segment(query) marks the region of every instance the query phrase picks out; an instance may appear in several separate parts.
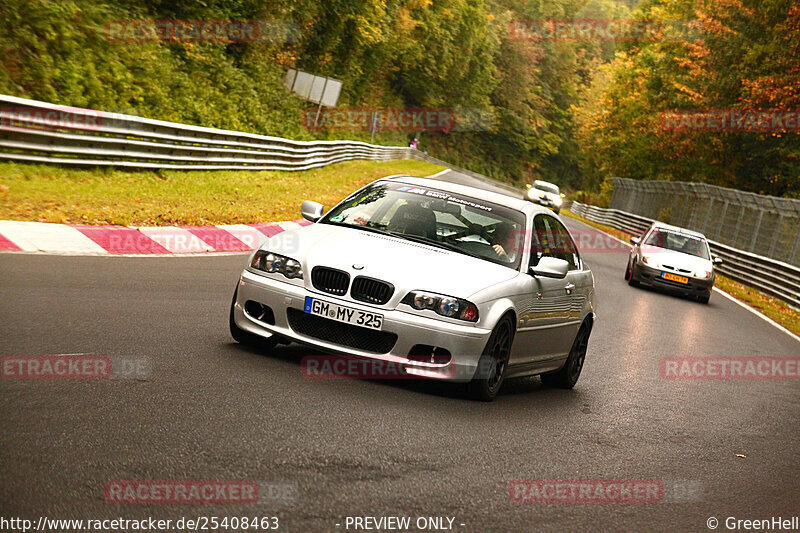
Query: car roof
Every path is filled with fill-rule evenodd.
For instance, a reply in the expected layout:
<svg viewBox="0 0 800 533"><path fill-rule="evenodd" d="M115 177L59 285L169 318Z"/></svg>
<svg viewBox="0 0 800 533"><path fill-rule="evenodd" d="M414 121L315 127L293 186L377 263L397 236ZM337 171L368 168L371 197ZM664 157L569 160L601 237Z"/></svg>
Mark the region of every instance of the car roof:
<svg viewBox="0 0 800 533"><path fill-rule="evenodd" d="M528 213L531 210L527 209L534 204L523 199L508 195L475 187L429 178L404 175L392 175L377 181L394 181L401 182L422 187L435 188L447 192L464 195L483 200Z"/></svg>
<svg viewBox="0 0 800 533"><path fill-rule="evenodd" d="M538 184L546 185L558 188L558 185L557 185L553 183L542 180L535 180L534 182L534 186Z"/></svg>
<svg viewBox="0 0 800 533"><path fill-rule="evenodd" d="M667 230L697 237L701 238L705 240L706 238L702 233L690 230L661 222L654 222L650 229L663 229Z"/></svg>

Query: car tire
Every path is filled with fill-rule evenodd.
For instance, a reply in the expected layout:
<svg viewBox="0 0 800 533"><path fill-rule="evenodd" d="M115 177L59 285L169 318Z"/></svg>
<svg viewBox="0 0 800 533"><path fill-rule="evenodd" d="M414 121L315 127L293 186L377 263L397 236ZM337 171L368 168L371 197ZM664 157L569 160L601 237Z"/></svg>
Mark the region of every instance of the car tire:
<svg viewBox="0 0 800 533"><path fill-rule="evenodd" d="M231 335L235 341L246 346L260 349L261 351L268 352L275 348L277 342L274 338L267 338L244 331L235 323L234 314L234 309L238 291L238 286L234 293L231 304L229 315L229 327Z"/></svg>
<svg viewBox="0 0 800 533"><path fill-rule="evenodd" d="M572 389L577 382L583 367L588 345L588 341L591 331L591 327L585 322L578 331L567 359L561 369L555 372L540 375L544 386L566 389Z"/></svg>
<svg viewBox="0 0 800 533"><path fill-rule="evenodd" d="M624 278L626 281L630 281L631 277L631 261L630 256L626 266L626 268Z"/></svg>
<svg viewBox="0 0 800 533"><path fill-rule="evenodd" d="M557 215L560 214L560 208L556 208L555 210L554 208L554 211Z"/></svg>
<svg viewBox="0 0 800 533"><path fill-rule="evenodd" d="M514 338L514 325L511 319L506 315L495 327L479 360L475 376L468 386L470 396L474 399L489 402L494 399L502 386Z"/></svg>
<svg viewBox="0 0 800 533"><path fill-rule="evenodd" d="M633 287L639 287L640 284L637 275L635 263L633 263L632 262L630 275L628 279L628 284Z"/></svg>
<svg viewBox="0 0 800 533"><path fill-rule="evenodd" d="M709 293L705 295L699 296L696 298L698 302L704 304L708 304L710 299L711 294Z"/></svg>

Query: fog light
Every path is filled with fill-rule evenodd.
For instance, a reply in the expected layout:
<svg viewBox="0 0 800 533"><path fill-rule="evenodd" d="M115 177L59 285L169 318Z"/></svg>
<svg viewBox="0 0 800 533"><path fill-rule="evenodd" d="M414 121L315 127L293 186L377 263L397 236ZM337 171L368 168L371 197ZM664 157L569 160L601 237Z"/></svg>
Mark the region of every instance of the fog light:
<svg viewBox="0 0 800 533"><path fill-rule="evenodd" d="M243 307L246 314L255 319L268 324L273 325L275 324L274 311L268 306L252 300L248 300Z"/></svg>
<svg viewBox="0 0 800 533"><path fill-rule="evenodd" d="M444 365L450 363L452 357L449 351L443 348L418 344L419 345L414 345L407 357L410 361L421 362L432 364L439 364Z"/></svg>

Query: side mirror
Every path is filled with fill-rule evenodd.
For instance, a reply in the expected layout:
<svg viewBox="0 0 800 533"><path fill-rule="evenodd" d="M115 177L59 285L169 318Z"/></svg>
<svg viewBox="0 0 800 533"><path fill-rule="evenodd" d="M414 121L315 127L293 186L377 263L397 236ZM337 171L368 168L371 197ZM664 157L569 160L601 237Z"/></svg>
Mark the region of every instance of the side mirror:
<svg viewBox="0 0 800 533"><path fill-rule="evenodd" d="M312 222L316 222L323 216L324 210L324 206L320 203L308 200L306 200L302 203L301 210L301 214L303 218Z"/></svg>
<svg viewBox="0 0 800 533"><path fill-rule="evenodd" d="M569 263L565 260L546 256L541 258L536 266L531 266L529 271L531 275L536 276L551 278L561 279L565 278L569 270Z"/></svg>
<svg viewBox="0 0 800 533"><path fill-rule="evenodd" d="M720 265L723 263L723 259L720 257L716 256L712 256L712 263L715 265Z"/></svg>
<svg viewBox="0 0 800 533"><path fill-rule="evenodd" d="M562 198L566 198L566 194L565 193L561 193L560 196Z"/></svg>
<svg viewBox="0 0 800 533"><path fill-rule="evenodd" d="M526 189L531 189L532 187L532 185L530 184L526 184Z"/></svg>
<svg viewBox="0 0 800 533"><path fill-rule="evenodd" d="M631 236L630 241L634 246L638 246L641 242L641 238L639 237L632 237Z"/></svg>

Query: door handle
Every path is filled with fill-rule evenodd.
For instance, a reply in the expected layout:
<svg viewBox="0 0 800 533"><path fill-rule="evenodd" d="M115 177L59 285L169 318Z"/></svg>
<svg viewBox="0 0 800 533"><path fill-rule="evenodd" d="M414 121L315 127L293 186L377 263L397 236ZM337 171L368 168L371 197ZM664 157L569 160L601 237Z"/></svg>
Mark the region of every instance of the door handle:
<svg viewBox="0 0 800 533"><path fill-rule="evenodd" d="M572 283L568 283L565 287L567 294L571 294L574 289L575 289L575 285Z"/></svg>

